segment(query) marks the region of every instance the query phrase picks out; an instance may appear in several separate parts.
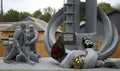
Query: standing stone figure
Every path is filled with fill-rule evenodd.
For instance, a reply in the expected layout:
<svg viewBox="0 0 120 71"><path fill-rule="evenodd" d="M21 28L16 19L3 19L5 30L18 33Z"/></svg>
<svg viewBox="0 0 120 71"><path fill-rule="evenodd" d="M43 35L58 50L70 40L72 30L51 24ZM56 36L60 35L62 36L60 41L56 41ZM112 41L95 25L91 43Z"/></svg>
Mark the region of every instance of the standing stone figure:
<svg viewBox="0 0 120 71"><path fill-rule="evenodd" d="M25 31L26 26L24 22L22 22L20 26L21 27L17 29L14 34L13 39L14 43L15 43L17 48L18 48L19 53L16 57L16 61L19 62L21 57L21 59L24 57L27 63L34 64L34 62L30 60L30 52L29 54L30 50L29 52L29 47L26 47L26 43L27 39L26 34L26 29Z"/></svg>
<svg viewBox="0 0 120 71"><path fill-rule="evenodd" d="M39 37L38 32L34 29L33 25L29 25L29 29L27 31L27 43L31 51L35 54L40 58L40 55L37 53L36 48L36 43Z"/></svg>

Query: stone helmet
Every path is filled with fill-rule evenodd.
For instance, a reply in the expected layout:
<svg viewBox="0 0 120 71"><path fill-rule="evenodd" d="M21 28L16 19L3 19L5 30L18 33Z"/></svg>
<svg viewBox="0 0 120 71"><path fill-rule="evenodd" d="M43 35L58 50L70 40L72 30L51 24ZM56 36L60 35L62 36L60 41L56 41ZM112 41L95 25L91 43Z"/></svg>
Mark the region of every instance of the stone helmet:
<svg viewBox="0 0 120 71"><path fill-rule="evenodd" d="M21 22L20 27L24 29L26 28L26 22Z"/></svg>

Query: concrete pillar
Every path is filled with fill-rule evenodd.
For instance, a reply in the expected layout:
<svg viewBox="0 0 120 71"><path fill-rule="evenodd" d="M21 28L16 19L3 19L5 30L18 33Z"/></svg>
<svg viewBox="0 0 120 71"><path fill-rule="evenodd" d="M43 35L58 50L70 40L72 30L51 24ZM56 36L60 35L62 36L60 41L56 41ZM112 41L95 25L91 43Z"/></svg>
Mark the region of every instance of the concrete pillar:
<svg viewBox="0 0 120 71"><path fill-rule="evenodd" d="M97 27L97 0L86 0L86 26L85 30L86 28L86 33L97 33L97 29L96 31Z"/></svg>
<svg viewBox="0 0 120 71"><path fill-rule="evenodd" d="M71 33L75 32L79 32L80 30L80 25L79 27L80 21L80 0L66 0L68 1L64 1L66 2L65 7L66 11L65 9L65 18L66 28L66 32L70 32L68 33L72 32Z"/></svg>
<svg viewBox="0 0 120 71"><path fill-rule="evenodd" d="M67 0L65 6L65 14L64 12L65 16L65 20L66 28L66 32L71 32L72 34L73 30L73 26L74 22L73 23L74 17L74 12L73 14L74 5L72 4L74 0Z"/></svg>
<svg viewBox="0 0 120 71"><path fill-rule="evenodd" d="M76 5L75 9L76 7L75 11L76 15L75 13L75 32L80 33L80 0L75 0Z"/></svg>

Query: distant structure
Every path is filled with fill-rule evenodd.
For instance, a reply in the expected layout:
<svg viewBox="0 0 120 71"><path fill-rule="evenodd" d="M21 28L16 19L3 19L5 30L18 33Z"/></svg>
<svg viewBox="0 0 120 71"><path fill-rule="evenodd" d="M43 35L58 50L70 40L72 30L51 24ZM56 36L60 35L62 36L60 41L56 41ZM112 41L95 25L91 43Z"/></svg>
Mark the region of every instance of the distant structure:
<svg viewBox="0 0 120 71"><path fill-rule="evenodd" d="M112 24L113 23L115 25L118 31L119 37L120 35L120 29L119 31L120 27L120 19L119 21L120 15L120 11L116 10L108 14L108 16ZM102 24L98 19L97 23L98 21L97 29L101 29L102 30L97 30L97 34L101 36L104 34L103 29L103 25L100 24ZM85 31L85 23L87 22L83 21L84 22L80 27L80 28L81 31L79 32L84 33Z"/></svg>
<svg viewBox="0 0 120 71"><path fill-rule="evenodd" d="M115 25L118 31L119 35L120 35L120 11L117 11L116 9L116 11L109 13L108 16L113 24Z"/></svg>

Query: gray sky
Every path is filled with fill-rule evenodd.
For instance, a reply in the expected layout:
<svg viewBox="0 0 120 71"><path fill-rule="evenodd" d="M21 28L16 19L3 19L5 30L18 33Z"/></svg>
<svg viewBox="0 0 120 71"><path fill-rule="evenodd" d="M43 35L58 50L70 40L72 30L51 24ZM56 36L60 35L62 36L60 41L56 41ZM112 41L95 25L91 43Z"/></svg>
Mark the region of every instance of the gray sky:
<svg viewBox="0 0 120 71"><path fill-rule="evenodd" d="M57 10L61 8L62 6L63 8L64 0L3 0L4 4L4 10L5 12L10 9L14 9L20 11L26 11L32 13L36 10L45 8L49 6L51 6L51 7L56 9ZM98 0L98 3L102 2L106 2L111 4L113 6L120 4L120 0ZM80 1L84 1L86 0L82 0Z"/></svg>

